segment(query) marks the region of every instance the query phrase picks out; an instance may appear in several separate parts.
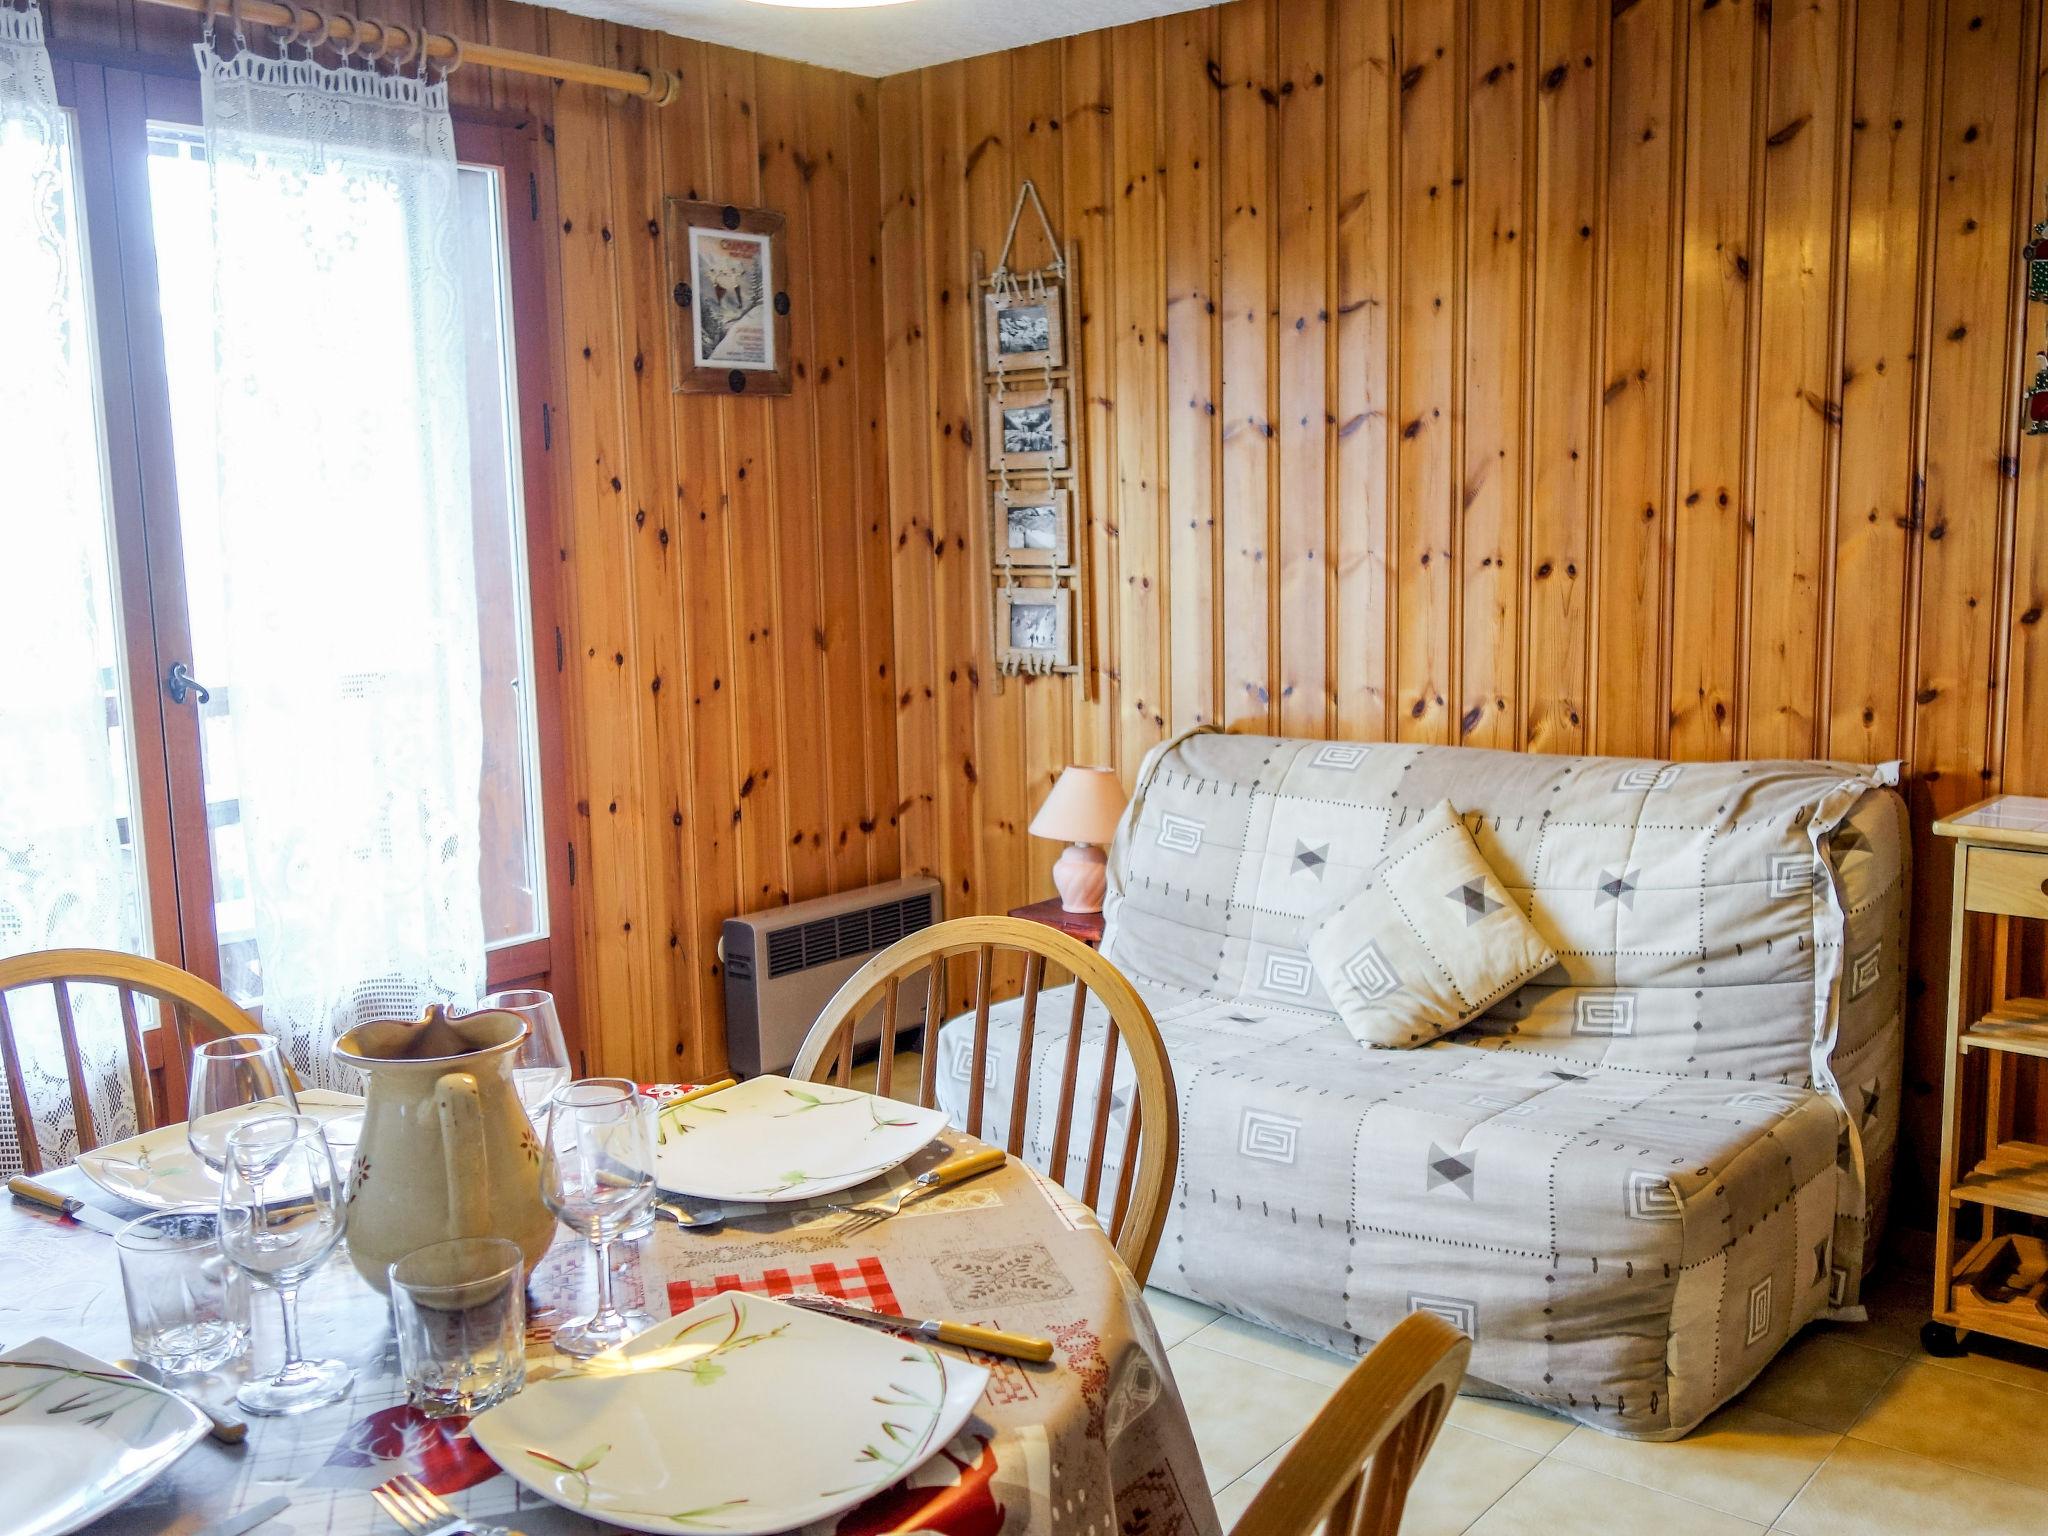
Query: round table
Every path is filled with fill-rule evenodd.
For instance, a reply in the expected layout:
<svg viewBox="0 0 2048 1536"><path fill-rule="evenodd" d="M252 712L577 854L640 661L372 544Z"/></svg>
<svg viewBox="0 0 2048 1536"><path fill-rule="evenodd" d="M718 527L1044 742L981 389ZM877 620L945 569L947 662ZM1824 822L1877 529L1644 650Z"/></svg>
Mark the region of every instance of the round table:
<svg viewBox="0 0 2048 1536"><path fill-rule="evenodd" d="M1088 1211L1056 1185L1013 1159L1004 1168L937 1195L843 1243L824 1205L777 1207L701 1232L659 1223L646 1241L613 1249L619 1292L660 1318L725 1289L768 1295L818 1289L882 1311L978 1322L1053 1340L1054 1360L1040 1367L976 1355L992 1372L977 1413L954 1443L904 1482L820 1528L844 1536L927 1529L954 1535L1218 1536L1219 1524L1159 1337L1138 1288ZM546 1502L497 1471L457 1420L429 1420L405 1403L387 1305L339 1251L300 1295L307 1354L343 1356L357 1368L353 1392L334 1406L286 1419L251 1419L247 1443L234 1448L203 1440L156 1483L88 1531L182 1536L280 1493L292 1503L256 1534L392 1532L368 1490L400 1472L417 1475L471 1518L536 1536L610 1528ZM0 1349L43 1335L110 1361L131 1352L112 1238L20 1203L0 1199ZM552 1326L584 1308L594 1279L592 1249L565 1229L530 1279L529 1370L561 1364L549 1342ZM280 1354L277 1302L258 1291L253 1365L273 1370ZM979 1142L953 1133L857 1197L880 1192ZM105 1209L116 1203L70 1169L42 1180ZM192 1384L200 1396L225 1402L250 1362Z"/></svg>

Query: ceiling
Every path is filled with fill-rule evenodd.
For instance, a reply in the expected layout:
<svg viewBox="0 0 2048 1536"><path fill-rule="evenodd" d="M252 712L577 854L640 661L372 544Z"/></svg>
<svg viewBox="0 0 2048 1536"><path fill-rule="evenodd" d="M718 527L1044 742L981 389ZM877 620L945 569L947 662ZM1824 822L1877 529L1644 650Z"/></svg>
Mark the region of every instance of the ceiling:
<svg viewBox="0 0 2048 1536"><path fill-rule="evenodd" d="M862 9L813 9L749 0L547 0L562 10L875 77L1201 7L1215 0L914 0Z"/></svg>

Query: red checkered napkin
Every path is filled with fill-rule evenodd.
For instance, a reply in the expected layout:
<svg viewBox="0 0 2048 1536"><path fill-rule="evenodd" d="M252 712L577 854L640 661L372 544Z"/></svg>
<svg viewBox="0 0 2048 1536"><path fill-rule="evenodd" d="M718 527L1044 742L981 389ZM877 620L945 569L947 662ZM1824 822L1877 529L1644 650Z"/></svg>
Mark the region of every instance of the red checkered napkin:
<svg viewBox="0 0 2048 1536"><path fill-rule="evenodd" d="M679 1314L716 1295L736 1291L772 1297L784 1297L798 1291L814 1291L875 1310L898 1314L900 1306L879 1258L870 1256L848 1264L820 1263L804 1268L774 1267L752 1276L735 1274L717 1275L706 1283L687 1279L668 1282L668 1297L672 1314Z"/></svg>

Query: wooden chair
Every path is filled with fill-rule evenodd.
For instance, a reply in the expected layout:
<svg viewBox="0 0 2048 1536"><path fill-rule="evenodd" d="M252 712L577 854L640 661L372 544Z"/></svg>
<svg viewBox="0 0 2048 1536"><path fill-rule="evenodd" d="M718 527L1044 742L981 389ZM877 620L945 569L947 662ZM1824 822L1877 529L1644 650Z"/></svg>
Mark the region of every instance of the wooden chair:
<svg viewBox="0 0 2048 1536"><path fill-rule="evenodd" d="M43 1163L30 1112L27 1089L8 1006L8 994L43 985L51 987L70 1086L72 1115L81 1152L99 1146L75 1024L73 987L84 985L112 985L118 994L130 1085L140 1131L154 1128L160 1121L152 1094L136 997L147 996L166 1007L165 1024L169 1031L162 1054L166 1106L181 1119L186 1095L186 1063L195 1041L262 1031L256 1022L217 988L181 969L156 960L122 952L91 949L57 949L0 959L0 1055L24 1168L30 1175L42 1171Z"/></svg>
<svg viewBox="0 0 2048 1536"><path fill-rule="evenodd" d="M1007 1152L1023 1156L1039 997L1049 961L1073 976L1060 1088L1047 1173L1067 1186L1076 1090L1080 1077L1084 1005L1091 991L1110 1016L1096 1077L1095 1103L1078 1196L1096 1209L1104 1176L1111 1093L1120 1042L1136 1069L1136 1088L1122 1144L1109 1236L1135 1277L1144 1281L1160 1240L1178 1151L1178 1106L1170 1064L1150 1010L1123 974L1086 944L1045 925L1008 917L973 917L947 922L908 936L869 959L832 998L806 1038L790 1074L798 1080L851 1082L856 1026L879 1001L893 1025L903 980L927 968L923 1055L915 1103L935 1105L938 1033L945 1016L947 968L954 957L972 952L977 959L967 1133L980 1135L987 1078L992 983L998 950L1023 951L1025 957L1017 1064L1012 1079ZM885 1037L877 1065L876 1092L893 1096L893 1036Z"/></svg>
<svg viewBox="0 0 2048 1536"><path fill-rule="evenodd" d="M1327 1521L1327 1536L1396 1536L1409 1492L1454 1400L1469 1360L1471 1340L1433 1313L1415 1312L1402 1319L1350 1373L1240 1516L1231 1536L1310 1536Z"/></svg>

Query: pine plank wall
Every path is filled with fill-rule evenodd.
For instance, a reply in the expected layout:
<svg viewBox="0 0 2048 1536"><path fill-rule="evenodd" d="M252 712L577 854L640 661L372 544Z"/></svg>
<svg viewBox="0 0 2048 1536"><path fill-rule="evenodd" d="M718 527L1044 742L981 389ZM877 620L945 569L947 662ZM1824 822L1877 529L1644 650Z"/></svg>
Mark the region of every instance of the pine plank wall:
<svg viewBox="0 0 2048 1536"><path fill-rule="evenodd" d="M456 75L458 100L542 122L552 135L550 302L563 608L580 978L593 1067L647 1077L707 1074L724 1059L716 932L723 915L921 870L942 876L951 913L1001 909L1045 893L1054 849L1023 829L1060 765L1097 760L1132 773L1146 747L1180 725L1689 758L1811 754L1907 760L1916 822L1999 787L2048 793L2048 443L2016 432L2021 373L2048 315L2024 313L2016 254L2048 173L2040 0L1250 0L872 82L496 0L432 0L430 23L503 44L681 70L684 96L667 110L478 69ZM993 259L1019 178L1030 175L1080 252L1097 700L1071 679L995 682L989 671L985 516L975 475L969 274L974 251ZM664 192L766 204L789 214L797 392L776 403L670 395L657 232ZM1948 871L1922 839L1906 1187L1930 1159ZM176 58L195 20L123 0L54 0L69 42Z"/></svg>

